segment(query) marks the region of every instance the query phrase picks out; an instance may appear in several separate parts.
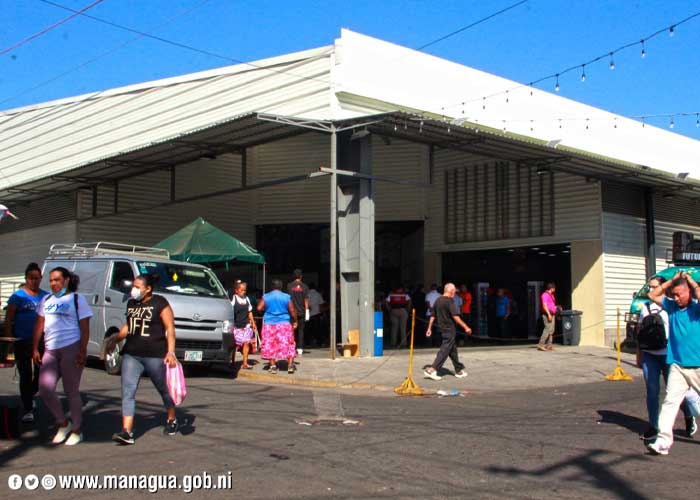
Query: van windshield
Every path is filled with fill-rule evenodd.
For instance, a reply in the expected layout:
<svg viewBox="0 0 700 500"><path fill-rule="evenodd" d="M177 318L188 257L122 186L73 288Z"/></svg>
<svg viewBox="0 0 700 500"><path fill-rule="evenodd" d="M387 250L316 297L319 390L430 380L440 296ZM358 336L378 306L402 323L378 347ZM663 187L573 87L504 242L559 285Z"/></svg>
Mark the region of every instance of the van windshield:
<svg viewBox="0 0 700 500"><path fill-rule="evenodd" d="M159 281L155 286L154 293L170 293L195 296L199 296L223 298L226 294L215 275L210 270L184 265L170 263L140 261L136 263L141 274L155 274L159 275Z"/></svg>

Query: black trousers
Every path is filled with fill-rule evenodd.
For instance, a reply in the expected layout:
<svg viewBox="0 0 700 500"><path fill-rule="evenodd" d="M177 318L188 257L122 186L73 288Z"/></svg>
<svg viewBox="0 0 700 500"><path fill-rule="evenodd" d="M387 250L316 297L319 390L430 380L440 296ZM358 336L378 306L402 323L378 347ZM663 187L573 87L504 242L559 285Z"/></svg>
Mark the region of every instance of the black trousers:
<svg viewBox="0 0 700 500"><path fill-rule="evenodd" d="M456 332L442 332L442 343L432 366L437 372L441 369L449 356L453 364L456 374L465 367L459 360L456 344Z"/></svg>
<svg viewBox="0 0 700 500"><path fill-rule="evenodd" d="M309 318L308 325L305 325L306 332L305 333L310 345L317 346L322 344L321 332L322 328L321 326L322 316L321 314L317 314Z"/></svg>
<svg viewBox="0 0 700 500"><path fill-rule="evenodd" d="M21 340L14 343L15 360L19 376L20 395L25 413L33 410L33 398L38 393L39 377L39 366L32 363L32 340Z"/></svg>
<svg viewBox="0 0 700 500"><path fill-rule="evenodd" d="M304 312L300 313L297 313L297 328L295 332L296 334L296 346L299 350L304 347L304 343L305 323L306 323L305 319Z"/></svg>

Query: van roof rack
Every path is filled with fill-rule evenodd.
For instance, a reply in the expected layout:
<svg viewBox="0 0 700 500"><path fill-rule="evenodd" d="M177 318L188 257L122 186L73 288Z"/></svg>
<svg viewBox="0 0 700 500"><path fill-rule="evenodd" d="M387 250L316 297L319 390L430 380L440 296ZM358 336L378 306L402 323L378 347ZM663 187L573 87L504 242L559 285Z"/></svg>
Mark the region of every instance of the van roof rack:
<svg viewBox="0 0 700 500"><path fill-rule="evenodd" d="M99 255L124 255L150 257L155 257L169 259L170 255L168 250L159 248L108 242L86 242L84 243L59 243L51 245L49 252L49 257L87 257Z"/></svg>

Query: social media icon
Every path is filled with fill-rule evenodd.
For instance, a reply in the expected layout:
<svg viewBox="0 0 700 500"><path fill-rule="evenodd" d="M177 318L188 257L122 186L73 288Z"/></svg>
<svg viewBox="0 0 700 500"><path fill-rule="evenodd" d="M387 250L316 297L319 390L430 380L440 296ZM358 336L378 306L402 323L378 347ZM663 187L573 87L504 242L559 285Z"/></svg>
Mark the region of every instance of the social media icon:
<svg viewBox="0 0 700 500"><path fill-rule="evenodd" d="M12 490L19 490L22 486L23 481L22 480L22 476L21 476L17 474L13 474L8 477L8 487Z"/></svg>
<svg viewBox="0 0 700 500"><path fill-rule="evenodd" d="M42 477L41 482L42 487L46 490L51 490L55 488L56 486L56 477L50 474L47 474Z"/></svg>
<svg viewBox="0 0 700 500"><path fill-rule="evenodd" d="M29 474L31 475L27 475L24 481L25 487L29 490L35 490L38 488L39 484L39 477L33 474Z"/></svg>

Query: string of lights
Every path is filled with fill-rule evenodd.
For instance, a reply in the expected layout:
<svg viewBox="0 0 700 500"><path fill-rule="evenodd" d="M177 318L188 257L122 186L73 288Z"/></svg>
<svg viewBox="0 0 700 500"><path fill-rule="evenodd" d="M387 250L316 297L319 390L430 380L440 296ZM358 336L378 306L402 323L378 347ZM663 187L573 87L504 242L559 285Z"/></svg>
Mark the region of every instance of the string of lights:
<svg viewBox="0 0 700 500"><path fill-rule="evenodd" d="M466 112L465 108L469 104L477 102L481 103L482 109L486 109L487 100L505 96L505 102L510 102L511 93L520 90L529 89L531 97L534 89L540 83L551 80L555 80L554 91L561 91L560 78L569 73L580 70L580 82L585 82L587 78L586 68L600 61L607 60L610 70L616 70L615 55L621 52L636 46L640 47L640 56L645 59L647 52L647 42L666 32L671 38L675 35L678 27L700 16L700 11L670 25L664 27L638 40L627 43L582 63L575 64L553 73L531 81L526 84L519 84L504 90L481 96L452 103L441 108L443 112L461 107L463 116Z"/></svg>
<svg viewBox="0 0 700 500"><path fill-rule="evenodd" d="M4 49L0 50L0 56L18 48L23 45L33 40L66 23L76 17L91 9L104 1L105 0L96 0L91 4L78 11L74 11L74 14L67 17L20 41Z"/></svg>

